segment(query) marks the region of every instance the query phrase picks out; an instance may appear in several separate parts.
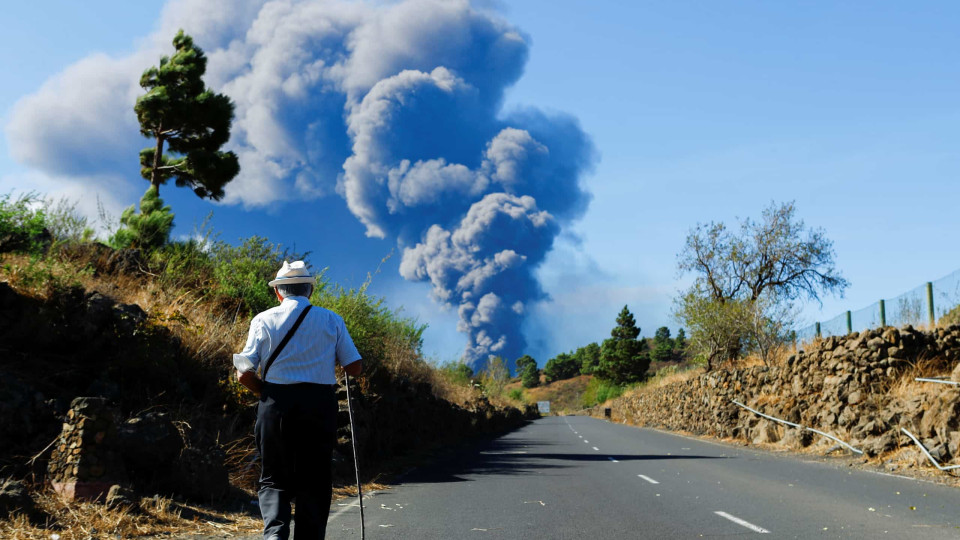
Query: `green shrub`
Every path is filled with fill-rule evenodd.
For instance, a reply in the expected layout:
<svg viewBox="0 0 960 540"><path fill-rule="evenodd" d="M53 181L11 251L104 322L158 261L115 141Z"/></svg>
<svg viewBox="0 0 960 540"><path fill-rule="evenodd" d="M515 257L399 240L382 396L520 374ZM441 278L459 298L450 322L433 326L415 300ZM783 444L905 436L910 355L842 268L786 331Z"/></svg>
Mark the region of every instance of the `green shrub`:
<svg viewBox="0 0 960 540"><path fill-rule="evenodd" d="M162 285L203 291L208 294L212 292L214 269L215 265L208 246L204 240L191 239L186 241L177 241L169 243L153 253L151 259L151 267L157 268Z"/></svg>
<svg viewBox="0 0 960 540"><path fill-rule="evenodd" d="M40 253L45 250L49 236L47 229L46 216L42 206L43 200L34 191L20 195L15 200L9 193L0 197L0 253L9 252Z"/></svg>
<svg viewBox="0 0 960 540"><path fill-rule="evenodd" d="M604 402L610 399L615 399L623 394L625 387L621 385L595 377L588 384L582 396L582 403L583 407L591 407Z"/></svg>
<svg viewBox="0 0 960 540"><path fill-rule="evenodd" d="M365 368L378 366L389 360L395 369L402 362L416 361L421 363L420 354L422 343L422 335L427 326L413 319L404 317L386 306L383 298L371 296L366 292L370 283L369 279L360 289L347 289L339 285L332 285L321 272L311 300L313 304L332 310L343 318L348 330L365 362Z"/></svg>
<svg viewBox="0 0 960 540"><path fill-rule="evenodd" d="M228 305L235 306L238 312L253 315L276 305L276 296L268 284L274 277L284 261L304 259L305 255L292 253L285 249L281 250L279 244L273 244L263 237L253 236L245 240L238 246L233 246L224 242L216 242L211 249L213 264L214 295Z"/></svg>
<svg viewBox="0 0 960 540"><path fill-rule="evenodd" d="M509 391L508 396L511 399L515 401L523 401L523 393L522 389L518 388L514 388Z"/></svg>
<svg viewBox="0 0 960 540"><path fill-rule="evenodd" d="M169 240L169 234L173 226L174 215L169 206L164 206L163 201L159 196L157 187L151 185L140 200L140 212L136 213L133 205L124 210L120 219L121 226L107 242L116 249L129 248L137 248L147 252L155 250L166 244Z"/></svg>
<svg viewBox="0 0 960 540"><path fill-rule="evenodd" d="M460 361L443 363L439 368L442 373L446 376L448 380L455 384L465 386L469 386L474 376L474 372L470 366Z"/></svg>
<svg viewBox="0 0 960 540"><path fill-rule="evenodd" d="M44 201L45 223L55 242L62 243L84 243L91 242L94 237L94 229L89 226L89 220L76 210L77 203L65 198L55 199L49 198Z"/></svg>

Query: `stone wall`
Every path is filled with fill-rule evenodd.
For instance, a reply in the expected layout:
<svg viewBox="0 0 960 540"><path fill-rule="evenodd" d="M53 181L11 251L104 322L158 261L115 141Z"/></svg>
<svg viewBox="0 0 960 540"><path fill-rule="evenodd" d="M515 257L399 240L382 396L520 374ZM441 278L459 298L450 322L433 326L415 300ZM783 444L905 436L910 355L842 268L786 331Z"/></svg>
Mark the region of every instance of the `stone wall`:
<svg viewBox="0 0 960 540"><path fill-rule="evenodd" d="M618 399L611 404L611 420L759 443L777 443L794 449L815 443L833 446L833 442L812 434L769 421L731 403L735 399L763 413L832 434L873 456L913 443L899 431L903 426L916 435L940 462L960 462L960 389L950 385L912 382L918 365L926 371L960 378L960 324L923 333L910 327L870 330L841 337L829 337L788 358L782 366L713 371L684 382L646 389ZM603 416L604 410L596 409L596 416Z"/></svg>

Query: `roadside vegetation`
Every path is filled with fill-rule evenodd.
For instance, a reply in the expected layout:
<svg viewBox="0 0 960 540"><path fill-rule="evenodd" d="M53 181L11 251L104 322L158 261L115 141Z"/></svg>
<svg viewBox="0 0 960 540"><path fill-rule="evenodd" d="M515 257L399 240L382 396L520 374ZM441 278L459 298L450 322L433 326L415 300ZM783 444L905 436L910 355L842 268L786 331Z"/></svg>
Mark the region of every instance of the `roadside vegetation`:
<svg viewBox="0 0 960 540"><path fill-rule="evenodd" d="M309 258L309 253L295 253L262 237L247 238L234 245L219 239L207 224L190 240L167 240L151 249L115 249L94 233L95 226L79 214L73 204L29 193L0 195L0 280L39 305L60 306L67 299L80 299L97 292L122 304L136 304L146 317L135 343L149 344L152 352L144 352L144 358L155 356L160 364L140 367L144 391L123 392L123 415L149 409L169 410L182 426L189 426L191 440L207 440L224 451L235 496L247 502L252 495L252 396L235 381L230 354L242 348L252 315L277 303L267 284L285 259ZM372 274L362 286L351 289L330 281L321 270L311 301L342 314L365 361L366 374L358 381L365 393L401 381L413 388L425 389L438 399L469 409L488 403L497 408L521 405L502 390L507 378L505 364L481 375L476 385L470 367L459 363L438 367L421 355L423 323L387 306L384 299L369 293ZM200 507L171 496L142 500L135 512L96 504L67 502L43 487L44 450L53 434L46 433L34 440L19 440L0 454L0 477L26 479L32 487L36 515L15 514L5 521L0 515L0 536L23 538L48 538L54 529L62 539L98 537L94 530L123 537L165 533L220 534L258 526L250 510L228 500ZM110 378L67 377L62 385L49 376L68 368L36 356L26 363L17 354L0 361L2 371L64 403ZM173 357L179 358L179 369L162 368ZM138 357L141 351L131 350L129 356Z"/></svg>

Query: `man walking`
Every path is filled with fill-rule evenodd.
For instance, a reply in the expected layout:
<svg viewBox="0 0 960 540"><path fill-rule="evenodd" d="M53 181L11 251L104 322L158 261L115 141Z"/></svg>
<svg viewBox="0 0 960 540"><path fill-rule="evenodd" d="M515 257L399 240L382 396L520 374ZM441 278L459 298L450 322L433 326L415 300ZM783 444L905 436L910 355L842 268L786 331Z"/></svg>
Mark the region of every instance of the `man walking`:
<svg viewBox="0 0 960 540"><path fill-rule="evenodd" d="M331 456L336 437L337 409L335 363L339 363L350 376L358 376L362 370L361 358L340 316L329 310L311 305L309 300L315 281L302 261L284 262L274 281L269 282L281 304L259 314L251 321L247 342L242 352L233 356L239 382L259 396L255 436L261 460L261 472L258 495L266 540L286 540L290 535L291 501L296 500L296 539L323 539L331 500Z"/></svg>

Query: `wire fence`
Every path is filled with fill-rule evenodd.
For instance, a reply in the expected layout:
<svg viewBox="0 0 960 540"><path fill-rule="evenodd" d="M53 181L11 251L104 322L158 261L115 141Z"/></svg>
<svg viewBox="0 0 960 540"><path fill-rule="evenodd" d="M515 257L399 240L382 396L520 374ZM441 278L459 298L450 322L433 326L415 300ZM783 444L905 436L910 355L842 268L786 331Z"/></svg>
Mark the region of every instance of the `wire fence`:
<svg viewBox="0 0 960 540"><path fill-rule="evenodd" d="M891 299L885 299L858 310L845 312L829 320L815 323L807 327L797 330L797 340L802 343L807 343L818 337L838 336L870 329L889 326L900 327L908 325L934 327L949 313L952 322L960 322L960 308L960 269L935 281L924 284Z"/></svg>

